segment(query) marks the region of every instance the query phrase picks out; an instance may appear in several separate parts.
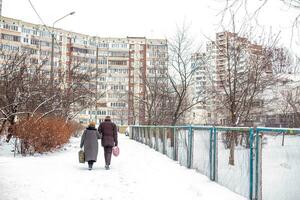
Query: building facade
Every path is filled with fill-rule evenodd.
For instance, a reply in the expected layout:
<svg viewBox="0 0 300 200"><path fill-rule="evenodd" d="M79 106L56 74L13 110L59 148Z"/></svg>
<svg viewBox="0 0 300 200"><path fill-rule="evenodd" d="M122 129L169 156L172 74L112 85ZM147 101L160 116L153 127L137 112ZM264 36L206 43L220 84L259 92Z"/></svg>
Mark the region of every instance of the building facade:
<svg viewBox="0 0 300 200"><path fill-rule="evenodd" d="M0 16L2 16L2 0L0 0Z"/></svg>
<svg viewBox="0 0 300 200"><path fill-rule="evenodd" d="M44 68L49 75L53 74L54 83L60 78L64 80L65 87L72 78L70 68L78 66L81 71L87 73L93 77L89 83L86 83L89 89L95 91L97 96L95 103L78 113L76 119L80 122L85 124L92 120L99 122L103 121L106 115L110 115L115 122L120 125L135 124L143 124L146 120L144 105L140 102L145 98L145 80L151 76L151 70L156 67L160 67L164 70L167 57L167 41L164 39L148 39L144 37L104 38L77 33L30 23L6 17L1 17L0 24L0 32L1 36L0 45L1 50L12 51L29 51L34 55L37 60L46 60ZM54 37L53 54L53 67L51 67L52 43L52 33ZM64 77L59 77L60 71L66 72ZM155 60L159 60L161 65L157 65Z"/></svg>
<svg viewBox="0 0 300 200"><path fill-rule="evenodd" d="M226 105L222 103L236 97L241 94L240 88L245 87L242 80L247 78L247 69L251 69L251 65L259 67L263 66L265 69L261 70L264 75L271 71L271 65L262 64L263 60L263 46L251 42L248 38L239 36L235 33L227 32L216 33L215 40L211 41L206 44L206 49L204 53L195 53L193 56L195 70L194 79L194 98L201 97L204 99L202 104L196 106L192 109L193 123L200 124L214 124L227 125L232 122L227 121L230 117L231 113L228 112L230 106L229 104L225 110ZM239 87L239 89L233 88L235 87Z"/></svg>

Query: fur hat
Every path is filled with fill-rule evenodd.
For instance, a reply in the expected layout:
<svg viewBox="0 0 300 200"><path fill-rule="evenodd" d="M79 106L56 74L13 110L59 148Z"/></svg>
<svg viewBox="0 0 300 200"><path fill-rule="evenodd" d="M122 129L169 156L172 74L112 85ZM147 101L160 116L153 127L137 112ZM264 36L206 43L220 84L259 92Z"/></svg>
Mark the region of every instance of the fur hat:
<svg viewBox="0 0 300 200"><path fill-rule="evenodd" d="M89 126L94 127L95 127L96 123L94 121L90 121L92 122L89 122Z"/></svg>
<svg viewBox="0 0 300 200"><path fill-rule="evenodd" d="M106 116L105 119L105 121L110 121L111 119L111 117L110 116Z"/></svg>

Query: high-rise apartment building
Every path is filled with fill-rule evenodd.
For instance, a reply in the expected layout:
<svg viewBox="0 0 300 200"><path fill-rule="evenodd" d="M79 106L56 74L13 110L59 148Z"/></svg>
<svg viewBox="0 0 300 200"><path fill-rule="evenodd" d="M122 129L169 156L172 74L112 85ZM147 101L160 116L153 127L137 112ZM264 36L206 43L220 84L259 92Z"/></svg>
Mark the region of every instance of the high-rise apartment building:
<svg viewBox="0 0 300 200"><path fill-rule="evenodd" d="M271 71L271 65L263 65L258 62L263 62L263 46L252 43L247 38L238 36L236 33L226 32L216 33L216 39L207 43L205 53L194 53L193 58L195 71L194 80L195 84L193 89L194 97L202 97L204 100L202 104L194 107L192 111L193 115L193 122L199 124L225 124L229 114L223 111L227 109L219 107L222 105L222 101L225 101L224 94L230 92L230 84L235 80L228 80L229 77L233 76L227 73L246 74L245 69L252 64L266 67L263 71L267 73ZM238 80L236 87L240 87ZM244 78L241 75L240 79Z"/></svg>
<svg viewBox="0 0 300 200"><path fill-rule="evenodd" d="M0 0L0 16L2 16L2 0Z"/></svg>
<svg viewBox="0 0 300 200"><path fill-rule="evenodd" d="M77 119L82 123L86 123L91 120L103 121L106 115L110 115L117 124L144 124L146 119L144 106L141 102L145 97L145 80L151 77L151 69L156 68L165 69L167 58L167 41L164 39L148 39L144 37L106 38L92 36L44 26L30 23L6 17L1 17L0 24L0 32L1 36L0 45L0 49L12 51L25 50L29 51L33 54L37 60L48 58L45 64L45 69L50 78L51 66L50 58L52 51L51 35L54 34L54 53L53 66L54 82L58 82L60 70L68 73L63 78L65 85L72 77L68 69L77 64L82 72L90 73L93 78L88 84L89 89L97 92L98 97L96 102L87 109L82 111L77 115ZM162 70L161 73L166 73L166 70Z"/></svg>

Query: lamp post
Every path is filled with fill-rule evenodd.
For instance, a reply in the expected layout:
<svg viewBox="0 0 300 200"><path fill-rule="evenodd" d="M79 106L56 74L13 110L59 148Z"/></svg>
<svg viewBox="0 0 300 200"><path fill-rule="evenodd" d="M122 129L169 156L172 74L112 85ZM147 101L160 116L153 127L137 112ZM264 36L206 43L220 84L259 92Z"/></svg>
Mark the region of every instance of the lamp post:
<svg viewBox="0 0 300 200"><path fill-rule="evenodd" d="M52 26L52 30L51 37L52 38L51 45L51 63L50 76L51 86L53 86L54 76L54 27L55 23L56 23L61 20L70 15L74 15L76 13L73 11L62 17L53 22Z"/></svg>

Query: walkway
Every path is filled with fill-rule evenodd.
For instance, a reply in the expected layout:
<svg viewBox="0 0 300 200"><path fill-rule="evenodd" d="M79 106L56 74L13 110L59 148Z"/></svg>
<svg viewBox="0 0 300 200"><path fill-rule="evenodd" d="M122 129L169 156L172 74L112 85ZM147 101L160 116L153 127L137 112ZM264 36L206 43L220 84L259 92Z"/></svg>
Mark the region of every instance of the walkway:
<svg viewBox="0 0 300 200"><path fill-rule="evenodd" d="M158 200L162 199L173 200L244 200L246 199L213 182L209 181L209 179L193 170L189 170L149 147L131 140L127 137L121 135L119 140L120 150L120 157L113 157L111 170L104 170L103 151L101 147L98 156L98 161L95 165L94 170L88 172L86 164L78 164L77 153L79 149L79 138L72 139L70 143L66 145L64 150L46 155L31 157L21 157L13 158L12 152L8 155L4 145L0 146L0 199L5 200L107 200Z"/></svg>

